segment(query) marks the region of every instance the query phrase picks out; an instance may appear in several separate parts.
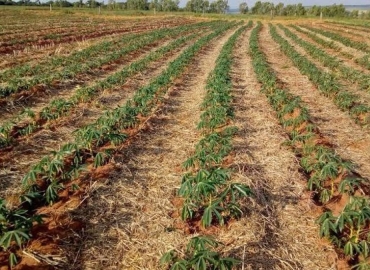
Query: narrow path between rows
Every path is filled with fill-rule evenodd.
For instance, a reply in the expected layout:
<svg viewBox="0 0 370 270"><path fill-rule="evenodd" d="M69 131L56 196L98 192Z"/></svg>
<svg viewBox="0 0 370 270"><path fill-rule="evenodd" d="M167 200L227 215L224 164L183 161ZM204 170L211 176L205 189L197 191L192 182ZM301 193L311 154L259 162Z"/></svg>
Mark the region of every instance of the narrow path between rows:
<svg viewBox="0 0 370 270"><path fill-rule="evenodd" d="M300 96L307 107L314 123L317 125L323 135L327 137L335 146L335 149L341 157L355 162L359 166L358 171L361 175L370 179L370 132L356 125L347 113L340 111L334 104L331 99L322 96L316 88L311 83L306 76L301 75L299 71L285 55L280 51L279 46L272 39L268 32L268 28L265 26L261 34L262 38L265 42L261 42L262 48L266 54L269 62L279 78L294 95Z"/></svg>
<svg viewBox="0 0 370 270"><path fill-rule="evenodd" d="M255 193L255 200L256 204L253 208L251 216L246 217L243 221L236 222L234 226L230 228L230 233L242 236L234 242L241 258L245 258L244 266L248 269L330 269L335 254L330 246L319 239L317 226L314 222L316 217L311 214L314 208L305 192L306 186L306 180L299 171L300 167L292 151L282 145L287 138L264 94L260 92L260 87L254 72L251 58L248 54L249 34L239 40L234 53L235 64L233 66L232 80L235 98L235 105L236 114L235 123L239 129L239 133L234 142L235 150L234 166L237 173L236 182L244 181L251 185ZM261 43L266 43L265 39L261 38Z"/></svg>
<svg viewBox="0 0 370 270"><path fill-rule="evenodd" d="M182 78L177 80L166 97L163 106L157 110L154 118L147 123L149 128L144 132L140 133L132 145L122 151L122 160L116 160L116 167L121 169L112 172L105 182L99 185L89 199L87 205L80 210L75 216L84 221L87 225L82 241L81 256L73 267L80 269L159 269L159 259L162 254L172 248L183 248L189 236L175 228L175 220L171 215L175 209L173 202L176 189L180 186L182 173L181 165L192 152L201 135L196 128L200 113L200 105L205 94L205 83L209 73L213 70L218 55L222 46L235 31L234 29L211 43L190 66Z"/></svg>
<svg viewBox="0 0 370 270"><path fill-rule="evenodd" d="M343 62L348 66L355 69L360 71L366 74L369 74L370 72L369 70L354 62L355 58L350 60L344 56L343 57L342 52L340 49L339 51L334 49L328 48L320 44L313 40L309 37L299 32L293 28L289 26L289 30L296 34L296 35L304 40L313 44L319 48L333 56L337 57L339 60Z"/></svg>
<svg viewBox="0 0 370 270"><path fill-rule="evenodd" d="M365 104L370 104L370 91L361 90L359 84L354 83L347 79L343 77L341 73L336 71L333 71L330 67L326 67L323 63L313 57L302 47L296 43L289 37L285 35L284 31L277 27L276 28L278 33L292 45L298 53L305 57L319 68L327 73L334 75L341 86L341 88L356 95L360 97L361 102ZM347 66L346 62L343 66Z"/></svg>
<svg viewBox="0 0 370 270"><path fill-rule="evenodd" d="M65 144L74 141L73 131L79 128L92 123L102 115L104 108L100 105L92 106L88 104L81 104L78 109L74 110L72 114L68 117L63 118L59 120L54 128L48 129L44 129L32 135L25 138L9 152L0 157L0 197L6 196L17 193L21 187L20 182L24 174L31 166L39 161L43 156ZM150 64L147 68L148 72L141 73L134 76L118 89L111 89L109 101L109 107L112 108L122 105L133 95L138 88L147 84L151 78L160 74L167 66L173 60L189 45L189 41L185 46L178 48L162 59ZM101 94L105 96L109 91Z"/></svg>

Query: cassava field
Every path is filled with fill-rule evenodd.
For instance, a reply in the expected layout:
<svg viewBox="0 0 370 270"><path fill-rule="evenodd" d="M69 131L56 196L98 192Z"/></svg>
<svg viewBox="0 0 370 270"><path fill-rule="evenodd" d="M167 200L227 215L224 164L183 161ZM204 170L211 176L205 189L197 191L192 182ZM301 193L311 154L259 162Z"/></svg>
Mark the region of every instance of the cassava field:
<svg viewBox="0 0 370 270"><path fill-rule="evenodd" d="M247 17L217 17L176 15L113 16L73 12L1 9L0 17L0 269L208 269L305 269L309 270L350 269L370 269L370 27L356 20L344 22L312 20L263 20Z"/></svg>

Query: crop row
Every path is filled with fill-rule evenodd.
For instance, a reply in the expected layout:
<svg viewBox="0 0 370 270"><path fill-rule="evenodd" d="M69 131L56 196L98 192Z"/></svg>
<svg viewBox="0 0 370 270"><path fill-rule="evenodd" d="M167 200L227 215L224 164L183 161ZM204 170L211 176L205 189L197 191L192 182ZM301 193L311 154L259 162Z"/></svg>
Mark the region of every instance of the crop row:
<svg viewBox="0 0 370 270"><path fill-rule="evenodd" d="M162 29L143 34L131 35L122 39L117 48L109 48L109 42L96 47L94 49L98 48L98 50L86 50L82 53L78 53L67 58L56 59L51 61L52 67L63 67L60 69L50 69L50 66L40 65L36 68L32 67L32 70L37 70L37 73L31 73L37 75L29 79L19 76L26 71L28 73L31 67L25 66L18 74L19 77L14 77L8 80L8 85L0 87L0 97L4 97L14 93L29 89L41 84L43 87L51 85L54 81L72 79L79 74L90 72L104 65L116 62L129 53L154 43L157 41L167 37L173 37L195 28L197 27L184 25L173 29ZM105 51L106 50L111 52L102 57L98 54L97 57L91 57L91 52ZM120 48L120 45L127 44L127 45ZM85 58L87 61L83 62L81 61ZM18 72L13 70L16 74Z"/></svg>
<svg viewBox="0 0 370 270"><path fill-rule="evenodd" d="M38 113L36 113L29 109L26 109L19 114L16 118L3 124L0 128L0 149L12 145L18 137L31 134L41 129L45 123L50 124L50 121L55 120L67 115L82 102L89 102L99 94L105 90L111 89L126 82L128 78L146 69L150 63L155 61L163 57L170 52L182 46L187 42L199 36L199 34L194 34L189 36L183 36L164 46L152 52L143 58L136 61L93 85L80 88L68 99L59 98L52 101ZM29 118L29 121L25 121L25 118Z"/></svg>
<svg viewBox="0 0 370 270"><path fill-rule="evenodd" d="M300 26L311 31L319 34L341 43L349 47L360 50L364 52L370 52L370 48L368 44L364 42L360 42L351 40L351 39L330 31L326 31L321 29L316 28L305 25Z"/></svg>
<svg viewBox="0 0 370 270"><path fill-rule="evenodd" d="M146 24L141 24L136 28L132 28L132 25L126 26L119 26L119 28L102 29L98 27L93 31L87 31L83 34L82 30L80 34L71 35L55 39L53 36L57 38L57 35L52 35L37 39L25 40L24 36L29 36L24 34L19 40L14 36L10 42L2 42L0 45L0 54L11 54L15 51L21 51L27 48L34 46L43 46L52 45L76 41L81 41L85 40L114 34L125 33L134 31L139 32L150 30L153 28L158 28L158 26ZM180 23L167 23L171 27Z"/></svg>
<svg viewBox="0 0 370 270"><path fill-rule="evenodd" d="M80 26L76 27L62 28L57 31L51 31L43 32L39 30L36 31L35 30L31 37L28 32L27 35L16 35L10 33L6 35L2 38L0 38L0 47L4 47L19 44L29 43L32 44L36 44L40 43L66 40L70 37L76 37L89 36L90 34L103 33L114 33L127 32L132 30L131 25L100 24L95 26L93 25ZM139 28L144 29L149 26L146 22L136 26L138 30Z"/></svg>
<svg viewBox="0 0 370 270"><path fill-rule="evenodd" d="M310 55L324 64L324 66L330 67L330 68L340 72L341 76L352 83L358 83L363 90L370 90L370 76L352 68L347 66L335 57L318 48L314 45L310 43L305 41L297 36L297 35L293 33L287 28L280 24L278 25L285 33L285 34L306 50Z"/></svg>
<svg viewBox="0 0 370 270"><path fill-rule="evenodd" d="M286 144L292 148L298 158L302 167L308 178L308 189L313 191L314 199L323 205L323 213L317 221L320 226L320 236L328 237L337 248L354 263L356 269L368 269L369 241L367 234L370 220L370 207L368 198L363 196L365 190L369 191L367 181L354 171L355 164L341 158L320 133L318 129L313 123L307 109L299 97L292 94L282 86L259 47L258 34L263 26L259 23L252 33L249 45L255 72L262 85L262 91L267 97L270 104L275 111L280 122L290 136ZM345 201L345 207L337 214L331 210L332 204L339 200Z"/></svg>
<svg viewBox="0 0 370 270"><path fill-rule="evenodd" d="M349 59L353 59L353 55L347 52L342 51L340 47L336 45L334 41L330 40L331 41L328 41L319 37L316 33L313 33L309 31L305 31L303 30L299 27L295 25L288 25L293 28L297 31L307 36L317 43L323 46L323 47L332 49L338 52L340 52L341 55Z"/></svg>
<svg viewBox="0 0 370 270"><path fill-rule="evenodd" d="M366 104L362 103L359 97L343 89L343 88L335 77L331 74L321 70L313 63L296 51L292 45L278 34L276 30L276 27L270 24L270 33L273 39L279 44L281 49L292 61L302 74L307 75L308 77L326 97L330 97L334 102L337 107L343 111L347 111L350 115L358 124L365 125L369 124L370 120L370 107Z"/></svg>
<svg viewBox="0 0 370 270"><path fill-rule="evenodd" d="M10 253L10 265L15 264L17 259L14 251L16 247L21 248L31 237L30 232L34 222L42 222L43 216L33 214L36 206L54 203L58 198L58 193L72 180L79 176L86 168L97 167L105 164L114 153L117 145L121 144L128 140L144 116L148 116L161 99L174 79L180 75L198 52L212 40L237 24L235 23L223 23L220 27L208 35L200 38L185 50L157 77L152 79L148 85L137 90L133 98L124 105L106 112L94 123L74 131L75 141L72 143L67 143L58 150L52 152L43 158L29 170L22 180L23 193L20 197L20 204L17 208L7 209L4 199L0 199L0 214L3 218L0 229L0 246Z"/></svg>
<svg viewBox="0 0 370 270"><path fill-rule="evenodd" d="M217 59L215 68L208 78L206 88L207 92L202 105L203 112L198 127L204 136L196 146L194 154L183 163L183 168L189 171L183 175L181 184L178 194L184 200L181 212L181 217L187 224L196 224L198 220L204 229L214 224L225 225L229 220L241 217L243 213L242 207L240 203L243 199L251 194L250 188L244 184L236 183L231 183L231 177L232 171L224 165L224 159L232 149L232 138L237 128L228 125L233 116L232 99L232 88L230 75L232 60L232 52L237 39L247 28L251 28L253 24L251 20L248 25L239 28L224 45ZM174 249L164 254L161 260L162 264L167 264L170 270L181 269L197 269L201 270L212 269L231 269L238 261L231 258L224 258L217 252L213 250L219 244L211 238L203 236L198 236L191 239L188 245L186 255L182 258ZM193 241L204 242L200 245L193 245Z"/></svg>
<svg viewBox="0 0 370 270"><path fill-rule="evenodd" d="M51 33L55 32L58 33L62 33L70 31L74 31L78 29L83 29L88 27L92 27L107 26L111 25L109 23L105 24L104 24L97 22L93 24L89 22L78 22L72 21L68 23L63 22L59 21L59 24L52 24L41 26L35 26L35 28L30 29L14 26L14 28L10 30L8 29L4 29L0 28L0 37L3 36L16 36L27 33L28 34L32 33L41 34Z"/></svg>
<svg viewBox="0 0 370 270"><path fill-rule="evenodd" d="M7 80L10 78L28 76L32 76L36 74L48 72L52 74L53 69L74 65L78 62L85 62L86 60L91 61L104 55L108 52L114 52L127 45L129 41L142 38L148 35L148 32L144 33L134 34L128 34L118 39L111 41L104 41L79 51L74 52L67 56L57 56L42 62L35 65L23 65L14 67L3 72L0 76L2 81ZM152 30L149 34L154 35L163 33L163 31L179 31L179 32L194 29L194 28L211 27L215 22L206 22L190 25L186 25L174 28L175 29L167 29Z"/></svg>
<svg viewBox="0 0 370 270"><path fill-rule="evenodd" d="M57 56L34 65L27 64L11 68L1 73L0 74L0 78L1 82L5 82L12 78L19 78L27 76L32 76L36 74L53 71L53 69L60 67L64 67L75 64L77 60L79 63L90 60L94 57L98 57L103 53L116 50L125 45L131 40L140 38L147 35L149 33L142 33L140 34L131 34L125 35L117 40L111 41L104 41L79 51L74 52L67 56ZM160 32L162 30L156 30Z"/></svg>
<svg viewBox="0 0 370 270"><path fill-rule="evenodd" d="M296 30L308 36L315 41L325 47L333 49L340 51L340 48L332 41L327 41L317 36L315 33L303 31L302 29L297 26L293 25L289 25L292 27ZM370 69L370 54L367 53L367 54L359 58L356 58L355 61L358 64L366 68L366 69ZM334 40L336 40L342 43L347 46L352 47L357 45L350 46L350 42L351 43L357 44L358 43L350 40L349 41L348 43L348 38L345 38L346 41L341 42L341 40L344 38L336 33L337 39ZM350 59L354 58L354 56L346 52L341 52L341 56L342 55L347 58ZM319 33L323 35L325 34L321 33ZM308 28L309 29L313 31L312 29Z"/></svg>
<svg viewBox="0 0 370 270"><path fill-rule="evenodd" d="M356 30L370 33L370 28L359 25L358 24L344 23L332 21L329 22L329 23L334 25L339 26L343 29L343 28L345 29Z"/></svg>
<svg viewBox="0 0 370 270"><path fill-rule="evenodd" d="M66 16L66 14L55 14L51 13L50 16L42 13L42 22L40 19L40 14L35 15L30 13L23 17L18 15L20 14L15 11L12 15L9 10L2 10L0 14L1 14L0 32L13 31L17 30L22 31L27 33L29 30L36 29L42 30L44 29L48 29L51 27L68 27L72 25L94 25L107 22L105 19L87 17L75 16Z"/></svg>
<svg viewBox="0 0 370 270"><path fill-rule="evenodd" d="M167 17L169 18L157 17L159 18L152 17L150 21L143 19L131 19L127 20L127 18L120 20L107 20L107 18L97 18L85 17L87 18L67 17L63 14L58 18L56 14L51 14L52 17L45 19L45 15L41 23L40 17L35 18L36 21L33 21L29 13L26 18L22 23L18 14L11 19L17 18L15 21L5 19L4 21L5 14L1 17L0 26L0 36L14 34L19 35L23 35L35 32L42 32L47 33L53 31L65 31L77 29L83 29L89 27L93 29L101 28L104 29L108 27L115 27L119 28L126 27L142 28L144 27L155 28L159 26L166 27L182 24L188 24L195 21L191 19L179 18L175 18Z"/></svg>
<svg viewBox="0 0 370 270"><path fill-rule="evenodd" d="M355 59L355 62L360 65L364 67L369 70L370 70L370 54L367 54L362 57Z"/></svg>
<svg viewBox="0 0 370 270"><path fill-rule="evenodd" d="M362 29L369 29L369 24L365 21L358 21L355 23L347 21L325 21L331 24L335 24L338 25L358 27Z"/></svg>

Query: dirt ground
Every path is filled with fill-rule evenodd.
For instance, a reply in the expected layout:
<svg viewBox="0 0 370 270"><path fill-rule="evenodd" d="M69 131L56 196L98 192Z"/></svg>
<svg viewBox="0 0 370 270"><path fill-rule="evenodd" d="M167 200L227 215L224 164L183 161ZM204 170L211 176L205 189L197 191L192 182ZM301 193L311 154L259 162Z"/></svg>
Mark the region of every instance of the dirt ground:
<svg viewBox="0 0 370 270"><path fill-rule="evenodd" d="M51 206L40 207L38 211L49 215L46 224L39 226L33 231L36 236L21 252L24 259L15 269L141 269L165 269L159 265L159 257L172 248L184 253L186 244L192 236L185 228L177 212L179 199L177 195L183 173L182 163L193 154L197 143L203 136L197 127L202 111L201 105L206 94L207 79L217 64L216 60L223 46L238 28L234 27L205 46L180 76L173 81L164 97L157 105L154 111L140 125L128 142L118 147L116 153L107 164L97 169L88 168L76 181L81 187L80 192L61 191L60 201ZM224 244L220 249L222 254L238 258L241 262L236 269L250 269L339 270L350 269L329 241L319 237L319 227L316 221L323 208L314 204L311 193L307 191L307 176L303 173L297 156L285 143L288 137L262 91L254 71L248 44L252 29L248 29L239 37L233 50L231 76L234 116L230 124L239 128L232 142L233 147L227 163L232 170L232 181L250 185L254 195L243 204L244 209L248 209L239 220L234 220L225 226L213 227L208 233ZM189 40L181 46L153 63L118 87L100 93L89 103L81 103L71 114L56 121L32 135L19 139L15 145L0 152L0 196L16 201L21 191L19 181L28 169L44 156L67 142L73 141L73 131L95 121L106 110L112 109L123 104L132 97L137 89L148 84L152 78L158 75L195 40ZM355 171L370 180L370 138L369 129L358 126L347 114L339 110L329 98L324 97L306 76L302 75L271 37L268 31L268 25L265 21L259 37L260 48L265 55L272 71L291 93L301 98L320 133L328 139L336 152L345 159L353 161L357 166ZM113 67L81 77L81 84L92 84L172 41L166 39L146 47L123 59ZM68 97L74 93L79 86L68 85L62 89L34 99L30 106L38 112L55 96ZM350 66L369 73L353 61L340 56L337 51L321 47L325 51L339 58ZM361 93L355 85L347 84L347 88L366 100L370 97L369 93ZM332 71L312 58L296 44L297 50L327 72ZM358 57L363 56L363 52L340 45L341 49ZM10 110L0 117L1 122L20 112L21 106L14 111ZM319 47L310 38L290 28L296 34ZM0 262L8 260L2 252L0 256ZM339 26L324 26L335 31ZM278 30L289 42L293 42ZM4 264L0 269L8 269Z"/></svg>

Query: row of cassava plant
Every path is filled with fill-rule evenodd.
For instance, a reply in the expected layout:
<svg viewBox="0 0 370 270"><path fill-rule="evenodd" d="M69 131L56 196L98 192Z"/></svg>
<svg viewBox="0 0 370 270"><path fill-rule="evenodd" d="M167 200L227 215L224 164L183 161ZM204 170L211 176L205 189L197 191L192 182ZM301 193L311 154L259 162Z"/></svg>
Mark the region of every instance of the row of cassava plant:
<svg viewBox="0 0 370 270"><path fill-rule="evenodd" d="M338 71L342 77L352 83L358 83L363 90L370 90L370 76L361 72L361 71L352 68L344 64L339 60L335 57L318 48L314 45L300 38L292 32L287 28L280 24L277 25L283 30L286 35L293 40L308 52L310 56L318 60L324 64L324 66L328 67L335 71Z"/></svg>
<svg viewBox="0 0 370 270"><path fill-rule="evenodd" d="M35 44L48 42L51 43L54 41L57 43L63 42L67 42L71 40L75 40L77 36L78 37L84 36L86 38L99 36L112 34L123 33L127 32L131 30L131 25L123 25L108 24L104 25L101 25L93 30L94 26L85 25L85 27L81 26L76 27L62 28L57 31L50 31L44 32L39 30L27 32L27 35L23 35L21 36L14 33L6 35L0 35L0 41L1 46L5 46L22 44L31 43L29 44L35 43ZM136 25L137 29L144 28L145 30L146 23L142 23L141 25Z"/></svg>
<svg viewBox="0 0 370 270"><path fill-rule="evenodd" d="M311 31L319 34L331 39L339 42L348 47L349 47L365 52L369 53L370 51L370 46L365 42L360 42L352 40L351 39L337 33L316 28L305 25L301 25L301 27L305 28Z"/></svg>
<svg viewBox="0 0 370 270"><path fill-rule="evenodd" d="M346 36L345 34L347 31L347 38L349 35L349 38L358 37L362 38L363 41L364 36L363 38L364 33L360 33L354 29L349 33L349 30L346 29L346 27L340 27L333 25L322 24L320 27L321 29L335 33L341 34L345 36Z"/></svg>
<svg viewBox="0 0 370 270"><path fill-rule="evenodd" d="M263 25L259 23L252 33L249 45L254 69L258 79L262 85L262 91L267 97L270 104L275 111L280 122L290 136L286 144L292 148L299 159L301 165L308 178L308 189L314 192L314 198L323 205L323 213L318 220L321 236L326 236L349 258L355 262L355 269L368 269L362 267L369 267L368 260L369 249L368 226L370 222L370 217L367 213L369 199L362 192L368 187L367 180L355 172L355 164L341 158L335 151L327 140L320 133L318 129L310 120L310 116L300 97L292 95L279 81L267 62L266 57L260 49L258 35ZM342 212L336 216L330 209L330 204L340 199L345 200L349 198Z"/></svg>
<svg viewBox="0 0 370 270"><path fill-rule="evenodd" d="M17 39L13 38L8 42L4 42L0 44L0 54L7 54L11 53L20 52L24 50L31 50L38 47L53 46L57 44L63 44L68 43L71 41L82 41L104 36L121 33L126 33L130 31L133 31L132 26L127 27L121 27L117 29L111 28L113 29L104 29L106 30L97 29L89 32L84 35L75 35L72 37L61 37L53 40L48 37L44 41L42 40L25 42L22 38ZM133 30L140 32L145 31L145 28L141 30L139 26L138 30Z"/></svg>
<svg viewBox="0 0 370 270"><path fill-rule="evenodd" d="M369 70L370 70L370 54L367 54L359 58L355 59L355 62L360 65L364 67Z"/></svg>
<svg viewBox="0 0 370 270"><path fill-rule="evenodd" d="M212 225L223 225L233 218L240 218L243 214L243 208L241 202L247 197L251 195L251 190L248 185L231 182L232 171L224 164L224 158L229 155L232 148L232 138L236 131L236 127L230 126L230 122L233 116L232 99L232 87L230 75L232 62L232 52L238 37L248 28L252 27L253 24L251 20L247 25L240 28L230 37L223 47L217 59L215 68L208 78L206 88L207 92L202 105L203 112L198 127L202 132L204 136L195 147L195 153L183 163L183 167L188 171L183 175L178 195L184 199L181 214L182 220L188 223L199 221L202 227L206 228ZM164 253L160 263L167 265L170 270L185 269L195 269L199 270L214 269L230 269L238 263L236 259L221 256L215 249L219 243L215 242L212 238L201 236L191 238L184 255L181 255L174 250Z"/></svg>
<svg viewBox="0 0 370 270"><path fill-rule="evenodd" d="M348 47L350 47L367 53L363 56L355 59L355 62L360 65L368 69L370 69L370 54L369 56L370 50L370 46L366 44L368 43L362 42L354 41L339 34L311 27L305 26L303 26L307 29L315 33L317 33L332 39L339 42ZM343 55L346 56L352 60L353 56L349 54L344 53Z"/></svg>
<svg viewBox="0 0 370 270"><path fill-rule="evenodd" d="M111 41L103 41L88 47L82 50L74 52L66 56L55 56L49 59L33 64L28 63L15 66L0 73L0 82L6 82L14 78L28 77L43 73L51 74L57 69L62 67L64 68L75 65L76 62L81 63L89 62L106 54L106 52L112 52L117 51L130 44L132 40L137 40L148 36L148 33L136 33L134 34L129 34L121 36ZM197 24L181 26L175 28L171 30L181 31L192 31L190 30L206 27L211 27L217 23L215 22L203 22ZM158 33L163 33L164 29L160 29L149 32L150 34L149 38L154 36ZM161 34L159 38L164 38ZM155 39L151 41L157 41ZM167 31L171 29L166 29Z"/></svg>
<svg viewBox="0 0 370 270"><path fill-rule="evenodd" d="M333 40L326 40L322 38L321 38L315 33L311 32L307 30L304 30L301 28L299 26L290 24L289 27L293 28L294 29L298 32L303 34L311 39L325 48L327 48L335 50L336 52L340 52L340 55L344 56L346 58L351 59L355 57L351 54L347 52L342 51L342 50L338 45L337 46Z"/></svg>
<svg viewBox="0 0 370 270"><path fill-rule="evenodd" d="M76 78L77 75L87 73L99 68L103 65L116 63L118 61L128 54L156 43L160 40L165 38L177 36L196 28L192 25L186 25L171 29L162 29L143 34L137 34L137 37L131 37L131 39L125 39L126 42L122 43L117 49L109 50L109 53L100 54L93 57L88 57L84 62L76 60L75 58L68 58L68 64L63 64L59 70L59 68L36 73L32 78L22 77L21 76L13 77L6 82L8 83L0 87L0 97L5 97L13 93L18 93L36 86L41 85L44 87L52 85L53 82L70 80ZM125 47L121 45L125 43Z"/></svg>
<svg viewBox="0 0 370 270"><path fill-rule="evenodd" d="M276 30L276 27L269 23L271 37L280 45L280 47L285 55L289 57L302 74L306 75L318 88L326 97L330 97L334 102L337 107L343 111L347 111L356 122L361 125L368 125L370 121L370 106L367 104L361 101L360 97L345 90L343 88L338 81L335 76L320 69L316 65L300 54L299 54L289 42L280 36Z"/></svg>
<svg viewBox="0 0 370 270"><path fill-rule="evenodd" d="M81 30L89 28L91 29L100 28L103 30L108 29L127 29L127 26L131 31L133 25L141 29L151 28L153 25L148 24L146 20L136 19L117 23L117 21L101 20L97 18L92 19L90 18L74 18L68 17L50 18L46 19L43 15L43 20L41 24L39 17L37 21L30 21L29 13L25 18L25 23L21 24L19 23L20 18L18 17L18 21L14 22L6 20L7 24L3 23L0 28L0 36L7 36L12 35L22 37L26 40L32 37L27 37L26 34L35 33L41 33L46 36L56 31L58 33L81 31ZM158 20L161 24L173 21L170 19L164 19L162 18ZM153 22L157 19L153 18Z"/></svg>
<svg viewBox="0 0 370 270"><path fill-rule="evenodd" d="M200 34L195 34L181 37L162 47L150 53L146 56L134 62L104 79L90 86L79 88L70 98L66 99L60 98L52 100L48 105L41 109L41 111L37 113L30 109L25 109L14 119L8 121L0 126L0 148L8 147L14 143L16 138L26 135L29 135L36 131L41 129L46 123L49 124L54 120L67 115L82 102L89 102L93 99L100 93L105 90L111 89L126 82L128 78L144 70L150 63L162 58L173 50L180 48Z"/></svg>
<svg viewBox="0 0 370 270"><path fill-rule="evenodd" d="M370 33L370 28L362 26L361 25L344 22L330 21L329 24L339 26L344 29L346 29L358 31L366 32Z"/></svg>
<svg viewBox="0 0 370 270"><path fill-rule="evenodd" d="M148 116L152 109L158 104L173 80L181 74L197 53L213 39L237 24L231 22L222 24L210 34L200 38L185 50L180 56L170 63L166 69L157 77L151 80L149 84L137 90L133 98L124 105L106 112L94 123L75 131L75 141L64 145L57 150L44 157L28 171L22 180L23 194L19 195L20 205L11 209L7 208L5 199L1 199L0 216L2 217L0 229L0 246L10 254L10 264L15 264L17 259L15 252L25 244L31 237L31 228L35 222L42 222L43 216L35 214L35 209L40 205L54 203L58 198L58 194L68 182L77 177L91 165L95 167L103 165L113 154L117 145L129 139L130 128L137 127L143 116Z"/></svg>
<svg viewBox="0 0 370 270"><path fill-rule="evenodd" d="M337 25L348 27L353 27L355 29L361 29L363 31L369 30L370 33L370 31L368 26L370 25L366 24L362 24L359 20L359 23L355 23L347 21L324 21L327 23ZM363 22L365 22L364 20Z"/></svg>

